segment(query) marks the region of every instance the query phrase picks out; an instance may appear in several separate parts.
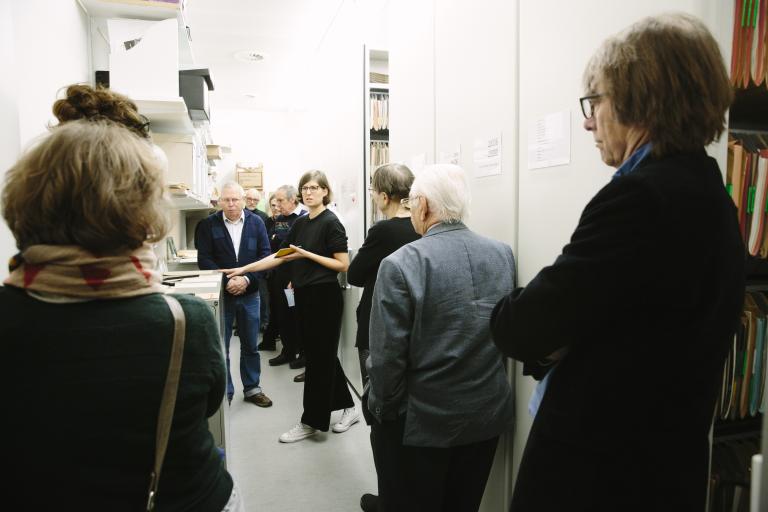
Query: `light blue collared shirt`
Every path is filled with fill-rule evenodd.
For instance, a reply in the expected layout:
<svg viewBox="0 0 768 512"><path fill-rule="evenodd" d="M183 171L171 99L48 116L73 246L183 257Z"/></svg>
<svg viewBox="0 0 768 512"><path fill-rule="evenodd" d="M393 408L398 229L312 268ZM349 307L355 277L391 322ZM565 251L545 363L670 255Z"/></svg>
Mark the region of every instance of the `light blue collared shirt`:
<svg viewBox="0 0 768 512"><path fill-rule="evenodd" d="M633 171L650 153L652 149L652 143L650 142L644 144L632 153L628 159L624 161L611 178L614 179L626 175Z"/></svg>

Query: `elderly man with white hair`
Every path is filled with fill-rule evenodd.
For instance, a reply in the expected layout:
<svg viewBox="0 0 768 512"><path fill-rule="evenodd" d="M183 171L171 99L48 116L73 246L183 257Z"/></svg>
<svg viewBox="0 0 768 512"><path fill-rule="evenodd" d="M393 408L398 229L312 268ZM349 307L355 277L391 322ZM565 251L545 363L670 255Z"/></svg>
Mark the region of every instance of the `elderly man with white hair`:
<svg viewBox="0 0 768 512"><path fill-rule="evenodd" d="M513 429L513 396L504 367L504 358L491 340L489 320L494 304L514 288L515 264L510 246L476 234L463 223L468 211L470 196L464 171L456 165L428 166L418 174L404 203L410 208L413 227L422 238L400 248L381 262L374 292L369 332L370 344L368 409L379 423L374 425L374 440L381 454L379 468L380 509L397 511L478 510L501 433Z"/></svg>

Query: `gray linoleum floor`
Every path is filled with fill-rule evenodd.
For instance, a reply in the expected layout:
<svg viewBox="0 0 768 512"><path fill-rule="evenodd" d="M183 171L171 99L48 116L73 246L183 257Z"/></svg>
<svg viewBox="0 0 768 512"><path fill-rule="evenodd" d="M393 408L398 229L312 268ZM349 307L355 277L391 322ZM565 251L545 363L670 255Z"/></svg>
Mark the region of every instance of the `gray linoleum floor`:
<svg viewBox="0 0 768 512"><path fill-rule="evenodd" d="M275 402L271 408L261 408L242 400L242 385L239 375L239 338L232 337L230 356L236 393L229 410L230 429L229 468L242 491L247 512L299 512L308 511L359 512L359 498L365 492L377 493L376 477L369 440L369 428L362 419L345 433L321 433L296 443L286 444L277 442L279 435L291 428L301 417L303 384L293 382L293 377L302 371L289 369L287 365L270 367L267 360L276 356L278 352L261 351L261 384L263 391ZM341 411L335 411L331 417L331 425L340 419ZM358 408L359 402L353 393Z"/></svg>

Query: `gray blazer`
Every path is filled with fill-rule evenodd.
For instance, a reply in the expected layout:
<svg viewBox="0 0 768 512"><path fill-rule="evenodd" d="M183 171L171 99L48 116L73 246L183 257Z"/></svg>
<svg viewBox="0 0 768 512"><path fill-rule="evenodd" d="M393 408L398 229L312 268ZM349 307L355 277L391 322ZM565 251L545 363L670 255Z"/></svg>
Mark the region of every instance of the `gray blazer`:
<svg viewBox="0 0 768 512"><path fill-rule="evenodd" d="M436 224L420 239L402 247L382 261L375 286L369 327L370 353L368 364L370 380L368 408L379 421L393 420L400 414L406 413L404 445L439 447L457 446L489 439L512 428L514 417L513 394L503 366L504 359L492 341L490 331L490 315L496 303L514 289L515 267L511 247L473 233L463 224Z"/></svg>

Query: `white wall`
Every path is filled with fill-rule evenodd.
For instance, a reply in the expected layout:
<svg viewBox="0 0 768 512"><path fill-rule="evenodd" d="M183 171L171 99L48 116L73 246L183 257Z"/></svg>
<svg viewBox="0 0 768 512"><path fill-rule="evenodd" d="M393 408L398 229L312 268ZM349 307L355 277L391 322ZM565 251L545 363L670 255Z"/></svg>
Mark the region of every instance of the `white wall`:
<svg viewBox="0 0 768 512"><path fill-rule="evenodd" d="M19 152L19 127L16 84L15 79L18 75L18 68L16 62L14 39L14 28L11 3L12 0L0 0L0 69L5 70L4 79L0 81L0 131L3 135L0 139L0 172L3 176L6 171L17 159ZM15 242L7 226L3 220L0 224L0 279L4 279L7 274L7 266L4 264L15 251Z"/></svg>
<svg viewBox="0 0 768 512"><path fill-rule="evenodd" d="M415 157L422 155L426 163L435 163L435 94L434 9L433 2L410 2L406 0L390 0L389 27L397 27L397 35L391 35L389 48L390 110L390 157L393 162L401 162L409 165Z"/></svg>
<svg viewBox="0 0 768 512"><path fill-rule="evenodd" d="M297 185L299 177L306 169L305 165L308 160L299 128L305 123L306 112L217 109L212 113L211 132L215 143L230 146L233 152L223 160L217 163L217 181L220 185L227 181L235 180L235 166L237 162L262 163L264 167L264 191L273 191L278 187L285 184Z"/></svg>
<svg viewBox="0 0 768 512"><path fill-rule="evenodd" d="M90 77L88 35L88 20L75 0L48 1L42 0L0 0L0 65L5 72L0 87L0 124L3 136L0 140L0 168L4 174L17 158L21 148L25 147L36 137L46 132L47 125L54 120L50 109L60 88L71 83L88 81ZM15 251L15 244L4 222L0 228L0 261L5 262ZM0 267L0 277L8 271L3 263Z"/></svg>
<svg viewBox="0 0 768 512"><path fill-rule="evenodd" d="M18 68L18 106L20 127L19 132L22 146L26 145L30 140L44 133L49 123L55 120L50 110L60 88L76 82L92 82L89 63L90 49L88 36L89 28L88 19L75 0L48 1L43 0L12 1L16 60Z"/></svg>

